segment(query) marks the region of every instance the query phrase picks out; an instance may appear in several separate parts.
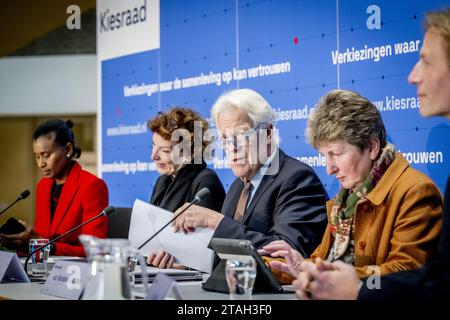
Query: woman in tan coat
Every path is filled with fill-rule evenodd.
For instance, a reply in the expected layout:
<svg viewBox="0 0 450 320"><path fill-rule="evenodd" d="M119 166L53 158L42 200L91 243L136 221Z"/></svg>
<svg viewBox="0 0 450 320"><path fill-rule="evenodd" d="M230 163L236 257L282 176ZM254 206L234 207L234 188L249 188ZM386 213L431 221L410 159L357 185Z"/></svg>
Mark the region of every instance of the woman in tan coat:
<svg viewBox="0 0 450 320"><path fill-rule="evenodd" d="M323 97L308 121L307 136L309 141L326 159L327 174L336 176L341 185L340 193L327 203L328 225L321 242L310 258L320 264L320 259L330 261L340 260L355 266L358 276L362 278L375 273L380 275L398 271L418 268L424 264L435 248L441 224L440 217L442 202L440 194L434 183L425 175L410 167L408 163L392 144L386 142L386 132L380 113L372 103L355 92L344 90L333 90ZM259 253L278 259L268 259L272 268L284 272L275 272L284 283L291 281L298 274L303 257L287 243L283 241L274 241L262 248Z"/></svg>

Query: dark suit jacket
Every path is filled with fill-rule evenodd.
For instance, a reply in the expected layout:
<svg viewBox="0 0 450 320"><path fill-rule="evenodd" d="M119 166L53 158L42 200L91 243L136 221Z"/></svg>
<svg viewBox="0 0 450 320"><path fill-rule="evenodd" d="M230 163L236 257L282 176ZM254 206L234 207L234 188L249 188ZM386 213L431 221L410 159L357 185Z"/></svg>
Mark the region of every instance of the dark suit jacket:
<svg viewBox="0 0 450 320"><path fill-rule="evenodd" d="M173 212L187 202L191 202L194 198L196 193L204 187L208 188L210 192L198 205L220 212L225 196L225 192L220 180L215 172L207 168L205 163L201 164L188 164L180 170L174 179L166 175L162 175L157 179L151 196L150 203L158 206Z"/></svg>
<svg viewBox="0 0 450 320"><path fill-rule="evenodd" d="M76 162L74 162L63 188L52 220L51 218L51 192L54 179L42 178L37 186L36 207L36 215L35 230L41 237L51 239L56 237L95 216L108 206L108 190L104 181L86 171L82 170L81 166ZM102 238L106 238L108 225L106 217L100 217L58 241L56 244L56 250L55 255L84 256L84 250L78 239L79 234L88 234Z"/></svg>
<svg viewBox="0 0 450 320"><path fill-rule="evenodd" d="M325 203L328 199L326 192L318 177L312 168L279 150L279 170L276 174L264 176L244 214L242 223L233 219L235 211L243 186L242 180L238 178L233 183L227 193L222 210L224 217L215 231L213 237L222 238L245 239L251 240L257 248L276 240L285 240L305 256L309 256L321 241L326 224L326 212Z"/></svg>
<svg viewBox="0 0 450 320"><path fill-rule="evenodd" d="M450 214L449 210L450 200L450 175L446 187L443 214L443 223L441 232L439 246L436 255L427 263L419 269L394 273L381 278L381 289L370 289L365 283L361 288L358 299L363 300L386 299L418 299L422 300L437 299L443 299L450 300Z"/></svg>

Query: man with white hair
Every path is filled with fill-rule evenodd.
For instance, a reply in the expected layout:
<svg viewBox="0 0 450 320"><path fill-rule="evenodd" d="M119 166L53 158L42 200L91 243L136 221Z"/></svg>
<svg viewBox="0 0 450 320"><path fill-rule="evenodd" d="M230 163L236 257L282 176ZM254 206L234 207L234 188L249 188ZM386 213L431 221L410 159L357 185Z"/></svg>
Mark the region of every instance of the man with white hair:
<svg viewBox="0 0 450 320"><path fill-rule="evenodd" d="M325 203L327 199L326 191L313 169L301 162L285 154L276 144L274 134L274 111L265 99L255 91L248 89L240 89L226 93L218 98L211 111L215 122L233 174L237 177L228 190L221 213L195 205L191 206L175 223L175 231L181 230L186 233L192 231L197 227L206 227L215 230L213 237L251 240L257 249L274 240L285 240L307 257L319 243L326 225Z"/></svg>

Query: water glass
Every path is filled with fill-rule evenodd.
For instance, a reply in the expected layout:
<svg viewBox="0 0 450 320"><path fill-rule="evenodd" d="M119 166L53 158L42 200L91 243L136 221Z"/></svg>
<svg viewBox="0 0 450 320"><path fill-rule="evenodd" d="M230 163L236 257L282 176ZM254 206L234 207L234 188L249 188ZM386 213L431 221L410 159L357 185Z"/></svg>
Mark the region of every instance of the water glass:
<svg viewBox="0 0 450 320"><path fill-rule="evenodd" d="M132 287L134 287L135 283L135 279L136 267L139 260L138 256L131 255L128 260L128 275L131 288Z"/></svg>
<svg viewBox="0 0 450 320"><path fill-rule="evenodd" d="M32 274L39 275L44 275L47 271L47 262L50 252L50 246L48 246L38 251L31 256L31 261L32 263L31 268ZM29 239L29 253L31 254L35 249L48 243L50 239L39 238L41 239Z"/></svg>
<svg viewBox="0 0 450 320"><path fill-rule="evenodd" d="M242 256L237 259L231 259L227 260L225 269L227 282L229 288L230 298L232 300L248 300L252 299L252 292L256 277L256 263L253 257L249 256Z"/></svg>

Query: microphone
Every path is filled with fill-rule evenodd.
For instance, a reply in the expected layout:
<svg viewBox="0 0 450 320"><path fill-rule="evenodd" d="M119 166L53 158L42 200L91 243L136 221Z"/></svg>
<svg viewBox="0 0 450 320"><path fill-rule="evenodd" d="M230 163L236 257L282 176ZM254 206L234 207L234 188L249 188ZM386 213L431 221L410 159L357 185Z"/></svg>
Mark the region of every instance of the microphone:
<svg viewBox="0 0 450 320"><path fill-rule="evenodd" d="M204 187L196 193L196 194L193 201L181 211L177 214L167 223L163 226L148 239L142 244L138 247L138 250L142 249L144 246L154 238L169 225L188 209L191 206L199 202L206 196L211 192L208 188Z"/></svg>
<svg viewBox="0 0 450 320"><path fill-rule="evenodd" d="M210 193L210 190L207 188L205 187L198 191L194 198L194 200L193 202L197 203L201 201L202 199Z"/></svg>
<svg viewBox="0 0 450 320"><path fill-rule="evenodd" d="M108 206L110 207L105 208L102 212L92 218L77 226L57 237L53 239L44 245L40 246L31 252L27 257L25 261L24 268L26 274L28 274L27 269L28 262L30 258L32 255L48 246L60 239L68 235L69 234L85 225L102 216L107 216L116 210L113 206Z"/></svg>
<svg viewBox="0 0 450 320"><path fill-rule="evenodd" d="M28 190L26 190L22 192L16 200L3 210L0 212L0 216L1 215L14 205L16 203L21 200L25 199L30 195L30 191Z"/></svg>

